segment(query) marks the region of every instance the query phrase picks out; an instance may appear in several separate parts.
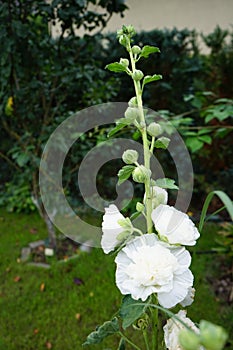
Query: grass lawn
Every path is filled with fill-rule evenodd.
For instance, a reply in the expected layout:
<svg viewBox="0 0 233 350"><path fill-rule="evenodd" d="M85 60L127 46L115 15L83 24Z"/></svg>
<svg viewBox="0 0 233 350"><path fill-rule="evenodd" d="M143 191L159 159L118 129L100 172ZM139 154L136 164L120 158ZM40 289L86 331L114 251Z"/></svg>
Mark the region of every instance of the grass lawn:
<svg viewBox="0 0 233 350"><path fill-rule="evenodd" d="M45 349L66 350L81 349L87 335L99 324L111 318L118 309L121 301L121 296L114 284L114 257L105 255L100 249L93 249L90 254L80 253L76 259L66 262L57 264L53 263L50 269L46 269L30 266L19 261L21 249L30 242L45 238L47 234L43 223L37 214L24 215L20 214L10 214L1 209L0 214L0 313L0 350L40 350ZM219 297L215 296L214 292L207 280L217 275L221 265L221 261L216 254L199 254L199 251L208 250L215 245L214 238L216 231L216 225L209 224L206 228L196 247L197 252L193 254L192 270L195 276L196 297L194 304L188 308L188 315L196 322L203 318L224 326L231 335L233 328L233 309ZM114 337L110 337L103 343L97 346L86 347L86 349L96 350L100 349L104 350L117 349L117 343ZM227 349L233 349L231 341ZM76 284L78 278L80 283Z"/></svg>

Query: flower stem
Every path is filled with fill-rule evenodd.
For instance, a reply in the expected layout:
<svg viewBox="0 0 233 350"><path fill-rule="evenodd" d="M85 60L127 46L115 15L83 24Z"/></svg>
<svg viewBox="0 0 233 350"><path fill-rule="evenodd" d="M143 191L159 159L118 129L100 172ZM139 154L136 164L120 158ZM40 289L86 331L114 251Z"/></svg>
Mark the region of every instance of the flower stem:
<svg viewBox="0 0 233 350"><path fill-rule="evenodd" d="M150 308L151 313L152 325L152 350L157 350L158 348L158 309L156 308ZM157 304L158 304L157 299L158 298L153 298L156 299L154 303Z"/></svg>
<svg viewBox="0 0 233 350"><path fill-rule="evenodd" d="M147 136L145 117L144 115L142 97L142 91L140 81L137 81L133 79L135 90L139 112L140 121L141 127L141 131L143 143L144 155L144 166L148 169L150 170L150 161L151 153L149 147L149 142ZM147 232L152 234L153 230L153 226L151 217L152 209L152 203L151 192L150 179L147 179L145 183L146 205L146 210ZM131 62L132 72L133 73L135 72L136 68L135 61L130 44L129 45L129 53Z"/></svg>
<svg viewBox="0 0 233 350"><path fill-rule="evenodd" d="M130 344L133 348L137 350L141 350L141 348L140 348L126 337L122 332L118 332L121 337L125 339L124 340Z"/></svg>
<svg viewBox="0 0 233 350"><path fill-rule="evenodd" d="M146 350L150 350L148 339L147 331L145 329L143 332L143 335L146 347Z"/></svg>

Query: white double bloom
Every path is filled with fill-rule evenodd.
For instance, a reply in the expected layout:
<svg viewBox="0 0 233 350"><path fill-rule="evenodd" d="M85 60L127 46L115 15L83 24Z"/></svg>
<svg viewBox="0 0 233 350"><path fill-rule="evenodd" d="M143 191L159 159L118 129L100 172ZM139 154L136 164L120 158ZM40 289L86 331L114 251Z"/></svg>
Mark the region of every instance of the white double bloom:
<svg viewBox="0 0 233 350"><path fill-rule="evenodd" d="M157 208L153 210L152 215L152 219L155 227L161 239L166 241L171 244L178 244L183 245L192 246L196 244L196 240L198 239L200 235L197 229L194 224L188 216L188 215L168 205L161 204Z"/></svg>
<svg viewBox="0 0 233 350"><path fill-rule="evenodd" d="M143 302L153 293L157 294L160 305L166 308L171 308L181 302L186 298L193 283L193 276L189 268L191 261L191 257L188 251L183 247L175 248L160 242L155 234L146 234L132 240L119 252L115 260L117 265L116 274L116 283L118 287L123 295L130 294L134 300L142 299Z"/></svg>

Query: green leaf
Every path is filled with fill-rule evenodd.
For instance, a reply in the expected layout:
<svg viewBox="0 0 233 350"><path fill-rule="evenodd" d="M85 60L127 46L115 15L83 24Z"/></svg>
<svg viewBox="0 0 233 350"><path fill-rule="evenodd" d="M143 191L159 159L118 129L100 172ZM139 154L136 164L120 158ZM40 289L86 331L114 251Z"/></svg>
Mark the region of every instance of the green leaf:
<svg viewBox="0 0 233 350"><path fill-rule="evenodd" d="M123 166L122 169L119 170L118 175L119 180L118 181L118 185L122 184L125 181L129 178L135 168L135 166L131 165L125 165L127 166Z"/></svg>
<svg viewBox="0 0 233 350"><path fill-rule="evenodd" d="M97 328L97 330L89 334L83 346L88 345L94 344L98 344L102 342L105 337L106 339L106 337L116 333L119 332L119 326L118 319L115 317L113 320L109 321L107 321L102 325Z"/></svg>
<svg viewBox="0 0 233 350"><path fill-rule="evenodd" d="M127 124L119 124L117 125L109 132L107 136L110 137L114 135L119 131L123 129L126 125Z"/></svg>
<svg viewBox="0 0 233 350"><path fill-rule="evenodd" d="M116 62L106 65L106 67L105 68L111 71L116 72L126 72L127 70L126 66L118 62Z"/></svg>
<svg viewBox="0 0 233 350"><path fill-rule="evenodd" d="M195 136L196 137L189 137L187 138L185 144L186 142L186 146L190 148L190 149L193 153L197 151L203 147L203 142L200 140Z"/></svg>
<svg viewBox="0 0 233 350"><path fill-rule="evenodd" d="M151 53L155 53L160 52L159 48L157 47L146 45L142 48L142 50L139 57L142 58L140 57L148 58L148 57Z"/></svg>
<svg viewBox="0 0 233 350"><path fill-rule="evenodd" d="M119 313L120 317L123 319L122 326L124 330L128 327L140 317L145 311L147 307L148 301L142 302L132 299L131 295L127 295L123 298Z"/></svg>
<svg viewBox="0 0 233 350"><path fill-rule="evenodd" d="M208 135L200 135L202 136L198 136L198 138L199 140L204 142L208 144L211 144L212 142L212 138Z"/></svg>
<svg viewBox="0 0 233 350"><path fill-rule="evenodd" d="M205 200L200 217L199 227L199 231L202 231L206 216L209 205L214 195L217 195L223 203L225 206L231 218L232 221L233 219L233 203L229 196L224 192L222 191L220 191L216 190L218 191L213 191L209 193Z"/></svg>
<svg viewBox="0 0 233 350"><path fill-rule="evenodd" d="M124 338L121 338L119 345L117 350L126 350L125 343L125 342Z"/></svg>
<svg viewBox="0 0 233 350"><path fill-rule="evenodd" d="M154 183L157 187L158 186L162 188L169 189L178 189L180 188L176 185L175 184L175 180L168 178L159 178L161 179L157 179Z"/></svg>
<svg viewBox="0 0 233 350"><path fill-rule="evenodd" d="M144 88L144 85L149 83L155 81L162 79L162 75L160 75L154 74L153 76L149 75L145 76L143 80L142 89Z"/></svg>

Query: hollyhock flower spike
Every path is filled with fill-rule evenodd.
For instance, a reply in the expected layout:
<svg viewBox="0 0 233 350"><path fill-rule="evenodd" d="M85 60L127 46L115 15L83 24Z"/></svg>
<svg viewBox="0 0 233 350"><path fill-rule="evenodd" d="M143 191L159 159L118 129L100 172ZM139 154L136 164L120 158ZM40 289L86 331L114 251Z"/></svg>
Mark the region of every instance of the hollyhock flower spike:
<svg viewBox="0 0 233 350"><path fill-rule="evenodd" d="M168 205L161 204L157 208L152 211L151 217L154 223L155 228L159 235L161 239L171 244L176 244L183 245L192 246L196 244L196 240L200 237L200 235L197 229L194 224L188 216L188 215Z"/></svg>
<svg viewBox="0 0 233 350"><path fill-rule="evenodd" d="M118 254L115 260L117 265L116 274L116 283L122 294L130 294L134 300L142 299L144 302L152 293L157 293L158 300L160 305L166 308L171 308L184 300L193 284L193 276L189 268L191 261L191 257L188 251L183 247L176 248L167 246L160 242L154 233L141 236L134 239L125 246Z"/></svg>

